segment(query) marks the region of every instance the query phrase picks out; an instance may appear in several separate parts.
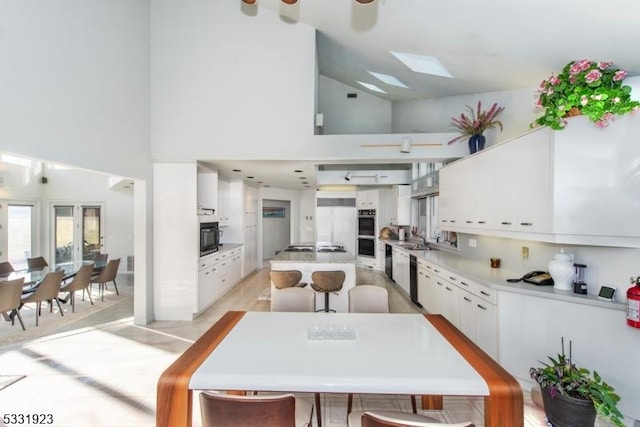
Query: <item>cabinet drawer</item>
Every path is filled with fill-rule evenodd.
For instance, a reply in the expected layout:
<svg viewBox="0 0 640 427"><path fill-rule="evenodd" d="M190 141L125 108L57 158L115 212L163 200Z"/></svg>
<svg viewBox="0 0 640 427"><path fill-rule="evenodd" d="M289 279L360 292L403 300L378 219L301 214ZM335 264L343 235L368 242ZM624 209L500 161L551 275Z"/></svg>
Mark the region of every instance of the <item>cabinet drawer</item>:
<svg viewBox="0 0 640 427"><path fill-rule="evenodd" d="M497 291L494 290L486 286L482 285L463 277L460 277L459 284L460 287L476 296L481 299L493 305L497 305Z"/></svg>

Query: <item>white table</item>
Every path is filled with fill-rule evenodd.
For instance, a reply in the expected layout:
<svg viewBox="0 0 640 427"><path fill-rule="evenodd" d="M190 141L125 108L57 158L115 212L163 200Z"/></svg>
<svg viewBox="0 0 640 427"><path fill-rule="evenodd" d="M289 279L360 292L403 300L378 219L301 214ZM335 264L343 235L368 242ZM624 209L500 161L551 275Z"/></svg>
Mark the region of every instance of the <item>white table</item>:
<svg viewBox="0 0 640 427"><path fill-rule="evenodd" d="M452 395L489 395L488 387L483 379L471 366L422 315L408 314L286 313L249 312L244 316L216 349L192 375L189 388L193 390L205 389L353 393L437 394ZM307 338L308 328L315 324L323 326L332 324L353 326L356 338L352 340L313 340Z"/></svg>
<svg viewBox="0 0 640 427"><path fill-rule="evenodd" d="M524 422L522 391L517 381L441 316L412 314L289 313L285 312L229 312L164 372L158 384L157 426L191 426L192 391L201 389L356 393L390 393L438 396L447 395L466 395L485 396L485 426L522 426ZM307 336L309 325L338 324L352 326L357 337L353 340L310 340Z"/></svg>

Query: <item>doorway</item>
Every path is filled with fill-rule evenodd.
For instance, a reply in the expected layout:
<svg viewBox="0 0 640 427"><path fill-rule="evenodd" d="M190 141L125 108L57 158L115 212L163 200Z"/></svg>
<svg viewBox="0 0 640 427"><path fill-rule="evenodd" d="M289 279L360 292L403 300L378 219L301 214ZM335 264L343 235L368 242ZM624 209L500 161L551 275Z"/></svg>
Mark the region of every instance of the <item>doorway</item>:
<svg viewBox="0 0 640 427"><path fill-rule="evenodd" d="M263 199L262 220L263 240L262 238L263 245L262 249L263 259L271 259L291 243L290 227L291 225L291 202L289 201Z"/></svg>

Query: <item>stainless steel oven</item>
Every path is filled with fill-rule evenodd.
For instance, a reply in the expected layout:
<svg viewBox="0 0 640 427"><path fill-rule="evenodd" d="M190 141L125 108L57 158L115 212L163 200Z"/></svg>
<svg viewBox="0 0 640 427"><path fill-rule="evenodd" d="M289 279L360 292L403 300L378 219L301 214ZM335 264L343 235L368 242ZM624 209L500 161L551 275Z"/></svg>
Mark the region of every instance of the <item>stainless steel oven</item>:
<svg viewBox="0 0 640 427"><path fill-rule="evenodd" d="M376 241L375 237L358 237L357 245L358 245L357 251L357 255L360 257L364 256L365 257L370 257L375 258L376 254L375 255L376 247Z"/></svg>

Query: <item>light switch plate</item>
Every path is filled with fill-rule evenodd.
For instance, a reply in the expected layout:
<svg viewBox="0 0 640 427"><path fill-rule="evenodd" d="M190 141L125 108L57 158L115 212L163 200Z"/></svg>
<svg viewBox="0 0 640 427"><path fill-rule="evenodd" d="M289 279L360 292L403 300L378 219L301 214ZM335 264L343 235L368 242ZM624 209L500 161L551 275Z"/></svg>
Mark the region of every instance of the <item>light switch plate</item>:
<svg viewBox="0 0 640 427"><path fill-rule="evenodd" d="M477 246L477 240L475 239L469 239L468 243L470 248L471 247L476 248Z"/></svg>

